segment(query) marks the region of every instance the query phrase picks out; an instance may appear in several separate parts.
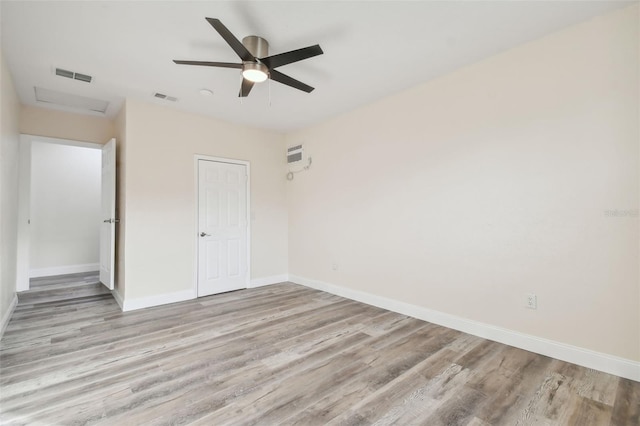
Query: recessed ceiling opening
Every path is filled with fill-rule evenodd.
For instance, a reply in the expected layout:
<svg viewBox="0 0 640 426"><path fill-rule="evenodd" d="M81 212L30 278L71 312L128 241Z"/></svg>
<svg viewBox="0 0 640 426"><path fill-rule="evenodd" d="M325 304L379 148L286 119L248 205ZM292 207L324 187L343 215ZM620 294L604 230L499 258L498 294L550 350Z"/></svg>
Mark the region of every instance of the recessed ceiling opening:
<svg viewBox="0 0 640 426"><path fill-rule="evenodd" d="M36 101L58 105L84 111L97 112L105 114L109 105L108 101L75 95L34 86Z"/></svg>

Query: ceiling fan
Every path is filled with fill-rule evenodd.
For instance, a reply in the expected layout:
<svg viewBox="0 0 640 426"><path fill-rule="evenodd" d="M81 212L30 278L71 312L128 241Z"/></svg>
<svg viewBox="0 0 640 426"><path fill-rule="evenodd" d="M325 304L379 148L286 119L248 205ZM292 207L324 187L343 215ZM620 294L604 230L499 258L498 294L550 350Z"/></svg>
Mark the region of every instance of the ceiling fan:
<svg viewBox="0 0 640 426"><path fill-rule="evenodd" d="M244 97L248 96L255 83L264 82L267 78L308 93L314 90L314 88L276 70L275 68L323 54L323 49L318 45L311 46L275 55L269 56L268 50L269 45L266 39L253 35L244 37L241 43L218 19L206 18L209 23L224 39L241 59L241 63L178 60L173 60L177 64L194 65L241 69L243 78L240 90L239 97Z"/></svg>

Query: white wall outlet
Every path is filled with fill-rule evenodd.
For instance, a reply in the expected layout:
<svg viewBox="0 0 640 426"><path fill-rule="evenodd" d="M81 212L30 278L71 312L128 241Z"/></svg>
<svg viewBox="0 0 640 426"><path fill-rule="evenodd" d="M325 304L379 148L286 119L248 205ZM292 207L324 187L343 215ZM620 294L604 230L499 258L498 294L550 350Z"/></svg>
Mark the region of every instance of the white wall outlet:
<svg viewBox="0 0 640 426"><path fill-rule="evenodd" d="M537 309L537 296L534 294L526 294L525 305L527 308L532 309Z"/></svg>
<svg viewBox="0 0 640 426"><path fill-rule="evenodd" d="M339 265L336 263L332 263L331 267L333 271L337 271L339 269Z"/></svg>

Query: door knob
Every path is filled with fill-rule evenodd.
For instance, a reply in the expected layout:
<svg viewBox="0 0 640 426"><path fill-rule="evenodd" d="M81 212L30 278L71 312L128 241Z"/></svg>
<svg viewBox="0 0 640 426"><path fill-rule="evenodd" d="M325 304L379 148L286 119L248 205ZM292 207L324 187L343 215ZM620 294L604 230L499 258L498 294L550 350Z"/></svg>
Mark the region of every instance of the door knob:
<svg viewBox="0 0 640 426"><path fill-rule="evenodd" d="M204 232L201 232L200 235L201 237L210 236L211 236L211 235Z"/></svg>

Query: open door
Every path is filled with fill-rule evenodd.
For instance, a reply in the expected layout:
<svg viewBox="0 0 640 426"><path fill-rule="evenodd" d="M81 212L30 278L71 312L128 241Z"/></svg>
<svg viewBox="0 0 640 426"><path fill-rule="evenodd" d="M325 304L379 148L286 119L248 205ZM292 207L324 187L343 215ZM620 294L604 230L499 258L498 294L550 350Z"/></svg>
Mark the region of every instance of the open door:
<svg viewBox="0 0 640 426"><path fill-rule="evenodd" d="M119 220L115 218L116 195L116 148L115 139L111 139L102 149L101 209L103 221L101 225L100 238L100 270L99 274L100 282L110 289L114 290L115 240L115 225Z"/></svg>

